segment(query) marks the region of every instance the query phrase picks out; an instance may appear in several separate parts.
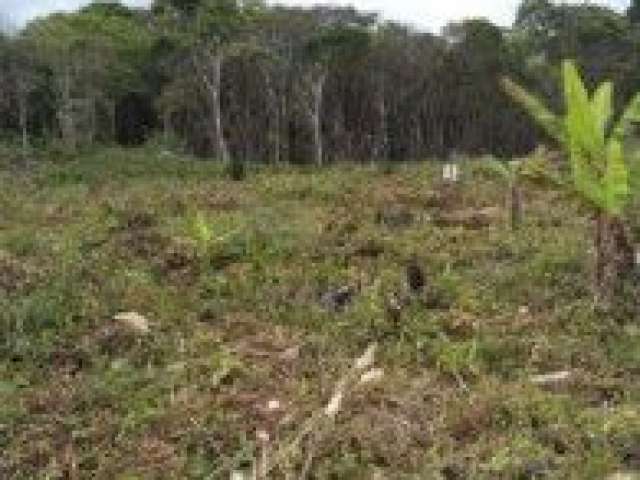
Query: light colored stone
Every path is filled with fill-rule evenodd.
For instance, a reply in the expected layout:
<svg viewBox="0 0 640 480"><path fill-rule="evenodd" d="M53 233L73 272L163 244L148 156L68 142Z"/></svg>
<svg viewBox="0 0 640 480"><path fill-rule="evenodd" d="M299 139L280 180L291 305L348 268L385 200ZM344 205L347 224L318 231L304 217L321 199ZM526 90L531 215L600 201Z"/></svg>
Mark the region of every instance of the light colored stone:
<svg viewBox="0 0 640 480"><path fill-rule="evenodd" d="M139 334L144 335L148 334L150 331L150 325L148 319L136 312L124 312L117 315L113 318L132 331Z"/></svg>
<svg viewBox="0 0 640 480"><path fill-rule="evenodd" d="M548 374L536 375L530 378L531 383L538 385L546 385L555 384L567 381L571 378L571 371L560 371L558 372L550 373Z"/></svg>

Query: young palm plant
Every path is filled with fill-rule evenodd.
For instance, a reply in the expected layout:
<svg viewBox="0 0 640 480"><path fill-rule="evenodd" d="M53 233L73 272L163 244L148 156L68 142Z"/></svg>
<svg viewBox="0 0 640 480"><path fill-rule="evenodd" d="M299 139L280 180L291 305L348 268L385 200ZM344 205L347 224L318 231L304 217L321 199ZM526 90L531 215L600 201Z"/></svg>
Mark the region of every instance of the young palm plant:
<svg viewBox="0 0 640 480"><path fill-rule="evenodd" d="M614 119L613 95L614 91L612 82L603 82L590 97L574 62L566 60L562 65L564 96L566 111L562 117L554 114L537 98L506 77L502 83L506 92L531 115L547 133L558 142L568 156L572 174L572 181L569 186L593 213L595 220L595 273L594 284L596 301L606 304L611 301L620 284L622 274L633 265L633 253L623 218L625 209L630 202L632 193L638 193L632 186L638 169L630 157L625 158L624 142L635 122L640 120L640 93L632 99L619 118Z"/></svg>

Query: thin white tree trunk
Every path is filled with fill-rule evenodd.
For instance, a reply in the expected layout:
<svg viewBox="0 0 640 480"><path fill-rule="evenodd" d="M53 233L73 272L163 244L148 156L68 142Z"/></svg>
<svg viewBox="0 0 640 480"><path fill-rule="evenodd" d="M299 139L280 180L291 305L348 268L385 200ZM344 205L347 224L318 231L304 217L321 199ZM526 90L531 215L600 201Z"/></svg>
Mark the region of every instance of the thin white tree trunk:
<svg viewBox="0 0 640 480"><path fill-rule="evenodd" d="M216 141L216 148L218 157L225 162L229 161L230 156L228 150L224 134L221 103L222 67L224 57L222 53L218 51L211 56L211 77L208 84L211 97L214 128L214 132Z"/></svg>
<svg viewBox="0 0 640 480"><path fill-rule="evenodd" d="M162 116L163 120L163 139L166 147L167 144L168 146L168 143L171 137L171 129L172 131L171 122L171 112L167 109L163 114Z"/></svg>
<svg viewBox="0 0 640 480"><path fill-rule="evenodd" d="M324 157L322 131L322 109L324 88L326 77L326 73L322 71L312 82L312 98L311 121L313 130L314 152L314 161L317 166L322 166L324 162Z"/></svg>
<svg viewBox="0 0 640 480"><path fill-rule="evenodd" d="M91 95L89 103L90 111L90 122L91 122L89 134L89 144L92 145L94 144L97 132L97 100L95 95Z"/></svg>
<svg viewBox="0 0 640 480"><path fill-rule="evenodd" d="M111 131L110 132L110 137L112 140L116 140L117 134L117 126L116 111L117 107L115 101L110 101L108 105L109 112L110 118L110 123L109 127Z"/></svg>
<svg viewBox="0 0 640 480"><path fill-rule="evenodd" d="M268 122L269 133L268 137L270 144L266 152L272 152L272 160L274 164L279 164L281 156L281 114L282 116L281 102L279 98L278 92L275 86L270 71L265 71L265 81L269 108L271 109L270 121ZM271 151L270 147L272 143L273 147Z"/></svg>
<svg viewBox="0 0 640 480"><path fill-rule="evenodd" d="M28 151L29 146L28 129L28 108L26 94L21 92L19 103L19 120L21 129L22 137L22 147L24 152Z"/></svg>
<svg viewBox="0 0 640 480"><path fill-rule="evenodd" d="M386 159L387 157L388 134L387 123L387 108L385 96L385 84L384 77L382 77L378 96L379 124L379 137L377 142L375 155L376 159Z"/></svg>
<svg viewBox="0 0 640 480"><path fill-rule="evenodd" d="M71 76L70 67L67 66L64 71L63 77L61 80L62 84L60 90L61 104L58 110L58 118L62 139L66 147L74 151L76 147L76 139L73 115L73 108L71 96Z"/></svg>
<svg viewBox="0 0 640 480"><path fill-rule="evenodd" d="M274 136L274 162L276 165L280 163L281 153L281 113L276 101L275 117Z"/></svg>
<svg viewBox="0 0 640 480"><path fill-rule="evenodd" d="M286 94L283 94L281 98L280 110L281 114L281 121L280 119L281 126L280 131L281 138L279 139L280 151L279 158L281 162L284 158L285 163L290 161L290 153L289 130L288 122L289 120L289 112ZM283 121L285 127L283 133L282 125Z"/></svg>

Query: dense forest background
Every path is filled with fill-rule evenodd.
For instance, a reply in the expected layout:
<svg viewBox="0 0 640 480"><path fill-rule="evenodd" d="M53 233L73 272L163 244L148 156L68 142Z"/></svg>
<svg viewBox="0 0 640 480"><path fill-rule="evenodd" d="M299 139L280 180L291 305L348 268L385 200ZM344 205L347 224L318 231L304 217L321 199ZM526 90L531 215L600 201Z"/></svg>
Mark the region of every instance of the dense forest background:
<svg viewBox="0 0 640 480"><path fill-rule="evenodd" d="M505 96L497 84L501 76L509 75L539 94L559 102L559 62L564 58L576 58L591 84L606 78L615 81L621 105L640 87L640 1L635 0L625 13L589 4L556 4L546 0L523 0L511 29L503 29L481 18L448 25L438 36L377 19L377 15L348 8L319 7L312 9L267 6L260 0L156 0L149 9L133 9L114 3L95 3L75 13L56 14L32 22L16 34L0 36L0 138L28 149L39 144L73 151L100 144L136 145L149 141L164 142L198 155L258 162L322 163L342 160L361 161L422 159L456 154L512 156L528 152L542 140L542 133Z"/></svg>

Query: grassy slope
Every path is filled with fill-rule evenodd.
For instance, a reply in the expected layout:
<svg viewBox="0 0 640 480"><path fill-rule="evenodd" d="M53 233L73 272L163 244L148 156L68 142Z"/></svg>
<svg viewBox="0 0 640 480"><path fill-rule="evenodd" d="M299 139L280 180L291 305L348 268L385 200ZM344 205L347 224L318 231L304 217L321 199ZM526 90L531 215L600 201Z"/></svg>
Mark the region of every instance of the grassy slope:
<svg viewBox="0 0 640 480"><path fill-rule="evenodd" d="M244 183L230 183L216 165L137 152L108 151L69 164L43 167L29 174L0 169L0 478L226 478L225 469L244 464L253 455L256 429L266 428L273 437L286 438L304 418L325 403L347 362L373 340L381 342L379 365L385 369L385 381L349 399L332 432L315 447L314 478L370 478L374 470L389 478L538 478L601 478L611 472L640 466L640 328L632 321L617 321L591 311L589 291L589 223L570 201L550 192L529 190L526 227L513 234L499 217L489 225L461 227L434 222L443 212L503 206L504 189L478 173L445 195L427 166L408 166L389 172L347 167L311 172L289 170L253 172ZM410 301L398 319L390 316L385 305L394 293L404 291L404 263L414 255L426 272L428 289ZM343 312L327 312L318 298L329 289L348 285L358 290L353 303ZM137 310L151 320L151 334L137 337L112 321L115 312ZM529 376L572 368L572 381L551 390L530 385ZM265 414L265 405L276 398L285 411Z"/></svg>

